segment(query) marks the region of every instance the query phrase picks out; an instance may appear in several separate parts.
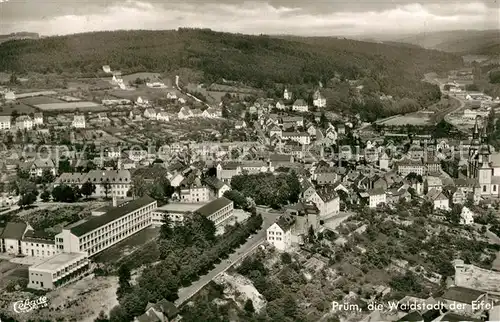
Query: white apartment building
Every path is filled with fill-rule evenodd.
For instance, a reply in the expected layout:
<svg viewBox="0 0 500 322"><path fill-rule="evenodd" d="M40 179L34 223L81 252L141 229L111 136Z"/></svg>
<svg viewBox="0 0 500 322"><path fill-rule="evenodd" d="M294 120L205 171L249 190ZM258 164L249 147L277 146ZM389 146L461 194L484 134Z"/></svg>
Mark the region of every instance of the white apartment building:
<svg viewBox="0 0 500 322"><path fill-rule="evenodd" d="M131 186L131 173L127 170L92 170L87 173L62 173L54 184L55 186L62 185L68 185L72 186L75 185L81 188L84 182L90 182L95 185L96 190L92 197L109 197L114 196L118 198L125 198Z"/></svg>
<svg viewBox="0 0 500 322"><path fill-rule="evenodd" d="M289 140L297 142L303 145L307 145L310 144L310 134L306 132L282 132L281 137L284 140Z"/></svg>
<svg viewBox="0 0 500 322"><path fill-rule="evenodd" d="M474 214L469 208L464 206L462 209L460 216L460 224L463 225L472 225L474 222Z"/></svg>
<svg viewBox="0 0 500 322"><path fill-rule="evenodd" d="M89 270L90 266L86 252L76 252L74 253L61 253L51 257L41 263L29 267L29 282L28 287L34 289L47 290L56 288L75 280L86 274Z"/></svg>
<svg viewBox="0 0 500 322"><path fill-rule="evenodd" d="M0 116L0 130L9 130L11 127L11 116Z"/></svg>
<svg viewBox="0 0 500 322"><path fill-rule="evenodd" d="M225 226L235 220L234 219L233 212L234 206L232 201L224 197L216 199L196 210L196 212L214 222L216 227Z"/></svg>
<svg viewBox="0 0 500 322"><path fill-rule="evenodd" d="M38 231L28 230L25 234L21 242L21 246L22 254L33 257L43 257L48 258L53 256L60 252L55 246L55 242L54 237L48 235L43 231Z"/></svg>
<svg viewBox="0 0 500 322"><path fill-rule="evenodd" d="M401 176L406 177L409 173L414 173L421 176L425 175L425 167L423 163L419 161L414 161L406 159L402 161L397 164L397 171Z"/></svg>
<svg viewBox="0 0 500 322"><path fill-rule="evenodd" d="M287 218L282 216L272 225L266 230L266 239L269 244L274 246L277 250L284 251L288 251L292 246L292 222L291 218Z"/></svg>
<svg viewBox="0 0 500 322"><path fill-rule="evenodd" d="M340 213L340 199L337 193L334 189L330 189L325 187L326 188L319 189L315 191L309 196L306 200L314 203L318 209L322 217L329 215L334 215Z"/></svg>
<svg viewBox="0 0 500 322"><path fill-rule="evenodd" d="M179 197L181 202L191 203L208 202L210 197L210 191L208 187L203 186L195 187L194 186L189 188L182 189L181 188Z"/></svg>
<svg viewBox="0 0 500 322"><path fill-rule="evenodd" d="M149 197L144 197L113 208L104 214L79 222L64 228L62 232L56 235L55 242L57 249L66 253L87 252L88 256L92 256L106 249L145 228L152 224L152 212L157 208L157 201Z"/></svg>
<svg viewBox="0 0 500 322"><path fill-rule="evenodd" d="M72 127L77 128L85 128L86 126L85 116L83 115L74 115L74 118L72 123Z"/></svg>
<svg viewBox="0 0 500 322"><path fill-rule="evenodd" d="M34 116L34 125L43 125L44 121L43 123L43 114L41 113L35 113Z"/></svg>
<svg viewBox="0 0 500 322"><path fill-rule="evenodd" d="M15 121L17 129L23 130L31 130L33 127L34 126L33 121L30 116L26 115L22 115L18 117L17 117Z"/></svg>
<svg viewBox="0 0 500 322"><path fill-rule="evenodd" d="M294 111L303 112L308 112L308 106L306 102L302 99L297 99L292 106L292 110Z"/></svg>
<svg viewBox="0 0 500 322"><path fill-rule="evenodd" d="M374 189L369 191L368 190L369 200L368 204L369 208L375 208L380 204L386 203L386 194L384 190L380 189Z"/></svg>

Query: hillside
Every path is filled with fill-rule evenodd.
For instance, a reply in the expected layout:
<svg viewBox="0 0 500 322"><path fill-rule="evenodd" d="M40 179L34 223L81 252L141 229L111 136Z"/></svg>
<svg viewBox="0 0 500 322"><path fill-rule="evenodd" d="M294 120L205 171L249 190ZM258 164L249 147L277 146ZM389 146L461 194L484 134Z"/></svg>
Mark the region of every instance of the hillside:
<svg viewBox="0 0 500 322"><path fill-rule="evenodd" d="M39 34L38 33L26 32L16 32L18 33L4 34L0 34L0 43L12 40L29 39L36 39L40 38Z"/></svg>
<svg viewBox="0 0 500 322"><path fill-rule="evenodd" d="M418 45L425 48L441 50L446 52L479 54L490 55L498 55L500 52L500 30L458 30L456 31L445 31L439 32L421 33L416 35L408 36L398 39L398 41Z"/></svg>
<svg viewBox="0 0 500 322"><path fill-rule="evenodd" d="M268 88L274 84L315 84L319 81L325 83L337 73L348 79L360 79L367 76L380 83L380 90L388 95L415 98L423 105L427 102L425 91L433 91L431 85L421 82L424 73L432 71L445 71L462 65L461 58L450 54L415 48L331 38L302 38L286 39L225 33L196 29L181 29L177 31L125 31L89 33L29 40L12 41L0 44L0 71L52 73L68 73L85 76L93 76L100 71L102 65L107 64L124 72L148 71L155 72L173 72L182 67L202 71L206 82L212 82L223 78L240 81L259 88Z"/></svg>

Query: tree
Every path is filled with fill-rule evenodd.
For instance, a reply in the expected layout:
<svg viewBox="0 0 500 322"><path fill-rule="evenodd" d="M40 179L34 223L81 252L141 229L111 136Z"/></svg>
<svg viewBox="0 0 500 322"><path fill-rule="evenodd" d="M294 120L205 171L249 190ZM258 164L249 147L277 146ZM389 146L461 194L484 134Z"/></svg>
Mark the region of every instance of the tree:
<svg viewBox="0 0 500 322"><path fill-rule="evenodd" d="M251 299L247 299L244 305L244 309L247 313L251 314L255 312L255 309L253 305L253 301Z"/></svg>
<svg viewBox="0 0 500 322"><path fill-rule="evenodd" d="M98 316L94 321L95 322L108 322L110 321L107 316L103 310L101 310Z"/></svg>
<svg viewBox="0 0 500 322"><path fill-rule="evenodd" d="M119 305L117 305L111 309L109 319L110 322L123 322L130 321L132 320L128 317L127 313L124 308Z"/></svg>
<svg viewBox="0 0 500 322"><path fill-rule="evenodd" d="M44 169L43 172L42 170L41 183L51 183L53 182L55 178L51 170L49 169Z"/></svg>
<svg viewBox="0 0 500 322"><path fill-rule="evenodd" d="M45 190L41 193L40 198L45 202L46 202L50 201L51 195L49 191L48 190Z"/></svg>
<svg viewBox="0 0 500 322"><path fill-rule="evenodd" d="M32 204L35 202L38 195L38 192L35 184L29 181L22 179L21 179L16 182L16 192L20 195L20 199L18 203L19 207L24 207Z"/></svg>
<svg viewBox="0 0 500 322"><path fill-rule="evenodd" d="M65 202L70 203L74 202L78 199L79 195L79 193L78 188L73 189L72 187L65 185L57 185L52 191L52 196L54 201L59 202Z"/></svg>
<svg viewBox="0 0 500 322"><path fill-rule="evenodd" d="M73 172L73 169L69 160L65 159L64 160L60 160L58 164L58 172L61 173Z"/></svg>
<svg viewBox="0 0 500 322"><path fill-rule="evenodd" d="M163 216L163 220L162 225L160 228L160 234L161 238L166 239L170 238L172 236L173 232L172 226L172 222L168 214L166 214Z"/></svg>
<svg viewBox="0 0 500 322"><path fill-rule="evenodd" d="M111 191L111 184L108 182L104 182L103 185L104 192L105 194L105 198L107 199L109 194Z"/></svg>
<svg viewBox="0 0 500 322"><path fill-rule="evenodd" d="M83 184L80 190L81 194L88 198L96 191L96 186L92 183L88 181L84 183Z"/></svg>
<svg viewBox="0 0 500 322"><path fill-rule="evenodd" d="M248 205L247 201L244 195L240 192L236 190L229 190L224 193L224 197L234 202L234 207L238 209L246 209Z"/></svg>
<svg viewBox="0 0 500 322"><path fill-rule="evenodd" d="M286 265L291 263L292 262L292 258L290 254L286 252L285 252L281 254L281 260L282 264Z"/></svg>

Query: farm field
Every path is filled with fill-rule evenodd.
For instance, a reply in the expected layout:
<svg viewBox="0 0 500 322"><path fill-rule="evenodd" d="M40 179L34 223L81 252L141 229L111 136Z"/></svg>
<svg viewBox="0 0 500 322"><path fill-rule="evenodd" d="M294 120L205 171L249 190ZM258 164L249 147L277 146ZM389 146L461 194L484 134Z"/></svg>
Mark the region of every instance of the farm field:
<svg viewBox="0 0 500 322"><path fill-rule="evenodd" d="M101 105L93 102L86 102L68 102L58 103L38 104L34 106L38 108L43 111L49 111L70 110L90 111L94 112L105 111L109 109Z"/></svg>
<svg viewBox="0 0 500 322"><path fill-rule="evenodd" d="M16 281L23 280L27 282L28 278L28 266L12 263L7 260L0 259L0 292L2 292L12 281Z"/></svg>
<svg viewBox="0 0 500 322"><path fill-rule="evenodd" d="M40 104L48 104L63 103L64 101L55 98L44 96L39 96L35 97L32 97L20 99L19 101L25 104L34 106Z"/></svg>
<svg viewBox="0 0 500 322"><path fill-rule="evenodd" d="M15 110L17 114L26 114L35 113L36 109L26 104L19 102L11 104L1 105L0 106L0 115L12 115Z"/></svg>

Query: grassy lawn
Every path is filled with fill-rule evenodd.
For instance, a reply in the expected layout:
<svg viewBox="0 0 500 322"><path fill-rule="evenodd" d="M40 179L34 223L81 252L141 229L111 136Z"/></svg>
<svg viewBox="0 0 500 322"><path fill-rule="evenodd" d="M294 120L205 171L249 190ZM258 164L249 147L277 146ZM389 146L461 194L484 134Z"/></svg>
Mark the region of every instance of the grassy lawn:
<svg viewBox="0 0 500 322"><path fill-rule="evenodd" d="M0 115L11 115L15 111L19 114L28 114L36 112L36 110L32 107L21 102L16 102L18 103L4 105L0 106Z"/></svg>
<svg viewBox="0 0 500 322"><path fill-rule="evenodd" d="M117 262L124 257L130 254L134 251L140 248L148 242L157 237L159 233L159 228L147 228L129 237L115 245L96 255L93 259L95 262L105 264L112 264Z"/></svg>

